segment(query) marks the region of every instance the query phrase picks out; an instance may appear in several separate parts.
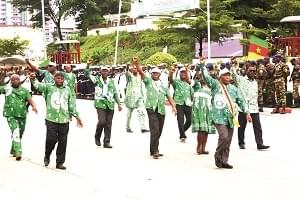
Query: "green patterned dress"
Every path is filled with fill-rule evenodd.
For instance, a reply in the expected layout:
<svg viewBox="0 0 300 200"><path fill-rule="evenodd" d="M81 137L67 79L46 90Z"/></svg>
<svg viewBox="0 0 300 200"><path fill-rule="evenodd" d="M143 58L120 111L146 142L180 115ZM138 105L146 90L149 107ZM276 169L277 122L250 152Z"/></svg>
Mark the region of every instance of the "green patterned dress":
<svg viewBox="0 0 300 200"><path fill-rule="evenodd" d="M213 124L212 116L211 111L211 98L212 100L210 88L206 87L201 87L200 83L197 80L193 86L194 90L194 94L192 110L192 132L205 132L209 134L215 134L215 128Z"/></svg>

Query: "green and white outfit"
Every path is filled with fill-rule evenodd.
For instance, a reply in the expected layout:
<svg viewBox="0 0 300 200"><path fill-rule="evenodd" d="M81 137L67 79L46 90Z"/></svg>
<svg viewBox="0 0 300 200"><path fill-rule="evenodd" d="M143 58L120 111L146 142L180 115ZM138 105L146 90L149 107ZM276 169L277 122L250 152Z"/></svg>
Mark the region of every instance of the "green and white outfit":
<svg viewBox="0 0 300 200"><path fill-rule="evenodd" d="M164 85L161 80L155 81L151 78L147 76L144 80L145 87L147 92L146 105L147 114L148 114L150 133L150 154L153 155L159 153L158 149L160 136L161 136L164 124L165 116L165 105L166 97L170 97L170 93L168 88L164 86Z"/></svg>
<svg viewBox="0 0 300 200"><path fill-rule="evenodd" d="M46 83L54 84L54 76L47 70L38 70L39 74L43 76L44 76L43 81L41 82Z"/></svg>
<svg viewBox="0 0 300 200"><path fill-rule="evenodd" d="M179 79L175 79L172 81L172 85L174 89L174 100L176 104L177 114L177 121L180 137L178 138L183 139L187 138L185 133L189 128L191 126L192 118L192 102L193 90L190 84L185 81L183 81Z"/></svg>
<svg viewBox="0 0 300 200"><path fill-rule="evenodd" d="M70 114L75 117L78 117L78 113L76 110L76 100L73 95L69 87L68 87L64 85L62 87L58 87L54 84L46 83L41 83L35 80L31 82L33 83L33 85L38 91L42 92L45 98L46 102L46 120L56 123L68 123L69 121L69 116Z"/></svg>
<svg viewBox="0 0 300 200"><path fill-rule="evenodd" d="M116 102L119 106L120 104L119 95L115 86L114 81L113 79L108 78L105 80L100 76L95 76L91 75L91 73L89 69L84 70L86 76L93 82L95 86L95 90L94 105L97 110L98 117L98 121L96 129L95 137L96 145L99 141L101 137L103 129L104 131L104 145L108 145L110 143L111 135L112 119L113 119L115 104Z"/></svg>
<svg viewBox="0 0 300 200"><path fill-rule="evenodd" d="M70 72L70 73L65 72L63 73L64 75L64 84L69 87L74 96L76 95L75 93L75 89L77 81L76 76L74 73Z"/></svg>
<svg viewBox="0 0 300 200"><path fill-rule="evenodd" d="M0 86L0 93L4 93L5 95L5 99L3 115L7 118L7 121L12 134L12 139L11 154L15 156L21 156L22 152L22 149L21 140L25 130L27 112L27 104L29 99L31 99L31 95L29 91L26 89L22 87L14 88L10 86L12 85L7 85L5 86Z"/></svg>
<svg viewBox="0 0 300 200"><path fill-rule="evenodd" d="M132 73L128 72L126 74L127 79L127 83L125 100L125 104L127 109L127 113L126 128L130 130L130 125L133 109L137 109L139 121L141 126L141 130L146 129L145 124L145 115L144 108L145 110L144 100L143 87L141 77L138 75L134 76Z"/></svg>
<svg viewBox="0 0 300 200"><path fill-rule="evenodd" d="M215 134L215 128L213 124L212 114L211 112L212 108L211 101L212 97L211 96L211 90L207 87L202 87L199 81L195 81L193 88L194 88L194 94L192 110L192 132L205 132L209 134Z"/></svg>
<svg viewBox="0 0 300 200"><path fill-rule="evenodd" d="M238 107L243 111L241 112L246 112L245 101L244 99L235 86L231 84L224 85L224 92L225 88L229 97L228 99L224 93L223 95L222 87L221 83L216 79L212 78L208 73L203 64L201 64L200 67L202 75L204 80L211 89L212 95L212 119L215 126L217 130L219 135L218 144L215 154L215 163L217 167L221 167L228 163L230 148L231 143L234 129L234 123L238 116L233 116L233 112L234 113L238 114ZM232 112L230 111L229 108L228 102L232 102L230 107L233 107ZM228 100L230 97L231 101Z"/></svg>
<svg viewBox="0 0 300 200"><path fill-rule="evenodd" d="M65 86L58 87L54 84L41 83L36 80L32 81L33 85L38 91L42 92L46 102L46 126L47 132L45 150L45 154L44 161L50 161L50 156L57 142L56 157L56 164L63 164L65 161L67 142L67 138L69 130L69 122L70 116L74 116L76 119L79 115L76 109L76 102L74 96L69 87Z"/></svg>

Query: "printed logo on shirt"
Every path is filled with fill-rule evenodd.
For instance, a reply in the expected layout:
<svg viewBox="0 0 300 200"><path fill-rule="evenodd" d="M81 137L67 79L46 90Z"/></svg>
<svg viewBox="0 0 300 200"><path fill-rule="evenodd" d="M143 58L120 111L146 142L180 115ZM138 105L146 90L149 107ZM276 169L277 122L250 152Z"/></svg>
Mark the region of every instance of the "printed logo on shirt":
<svg viewBox="0 0 300 200"><path fill-rule="evenodd" d="M216 94L214 98L214 104L217 109L224 109L226 106L226 101L224 99L222 94Z"/></svg>
<svg viewBox="0 0 300 200"><path fill-rule="evenodd" d="M58 92L54 92L51 96L51 105L53 108L58 110L58 109L62 108L64 110L68 110L68 109L66 94L62 94Z"/></svg>
<svg viewBox="0 0 300 200"><path fill-rule="evenodd" d="M95 87L95 99L96 99L98 100L102 98L102 92L103 92L101 87L97 87L99 86Z"/></svg>

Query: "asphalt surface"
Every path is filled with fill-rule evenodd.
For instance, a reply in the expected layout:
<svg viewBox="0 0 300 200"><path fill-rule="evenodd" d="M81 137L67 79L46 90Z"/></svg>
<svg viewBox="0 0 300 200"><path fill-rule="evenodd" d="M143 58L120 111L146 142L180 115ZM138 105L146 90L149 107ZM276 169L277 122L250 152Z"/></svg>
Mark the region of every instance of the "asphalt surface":
<svg viewBox="0 0 300 200"><path fill-rule="evenodd" d="M246 150L238 149L236 131L232 143L229 163L235 167L231 170L217 169L214 165L213 155L217 142L217 135L209 135L207 149L211 153L208 155L197 155L195 151L196 143L196 134L187 131L188 139L186 143L180 143L176 120L168 107L163 133L160 142L160 152L164 154L163 158L154 161L149 155L149 133L141 134L136 112L133 116L132 123L133 133L126 133L125 129L126 109L121 112L115 111L111 143L114 149L105 149L94 144L94 134L97 118L92 101L82 100L77 101L79 111L84 124L82 129L77 128L74 119L70 125L66 161L67 171L55 170L55 151L51 157L51 162L48 168L43 166L43 162L45 139L45 126L44 122L45 110L44 100L38 96L33 96L38 105L39 113L35 114L31 111L28 116L27 125L23 141L23 159L19 162L9 155L11 138L5 117L0 117L0 200L32 200L73 199L92 200L96 199L115 200L144 200L163 199L194 200L198 199L211 200L231 200L235 199L252 200L300 200L300 190L299 127L300 110L293 110L292 114L280 115L270 115L271 109L266 109L261 115L265 145L271 145L271 149L267 151L257 151L252 127L248 126L246 132ZM0 112L2 112L3 94L0 98Z"/></svg>

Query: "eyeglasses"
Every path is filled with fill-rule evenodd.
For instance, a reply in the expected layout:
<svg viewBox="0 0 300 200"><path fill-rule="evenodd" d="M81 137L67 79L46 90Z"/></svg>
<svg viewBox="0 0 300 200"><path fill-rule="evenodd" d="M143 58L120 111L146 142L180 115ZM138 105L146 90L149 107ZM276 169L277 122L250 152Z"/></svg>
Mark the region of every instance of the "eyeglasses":
<svg viewBox="0 0 300 200"><path fill-rule="evenodd" d="M256 70L247 70L250 72L256 72Z"/></svg>

